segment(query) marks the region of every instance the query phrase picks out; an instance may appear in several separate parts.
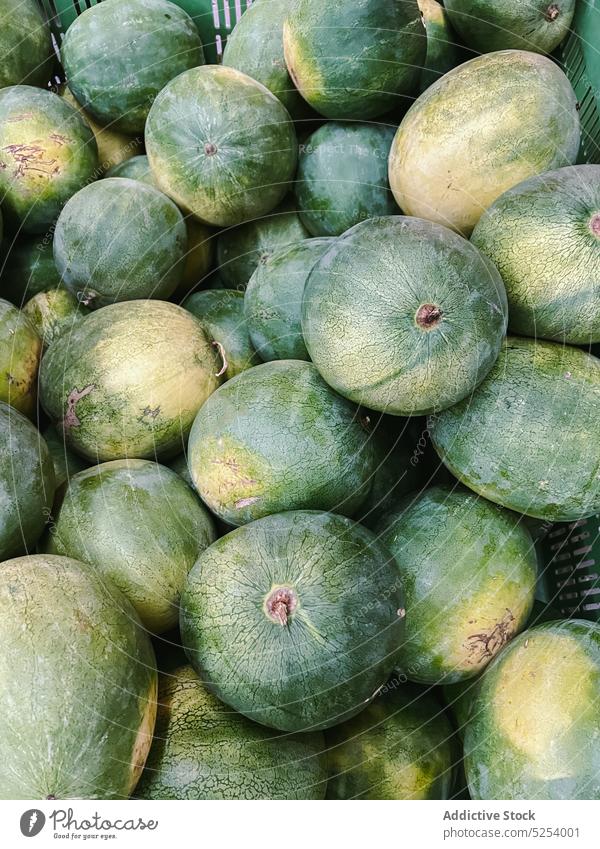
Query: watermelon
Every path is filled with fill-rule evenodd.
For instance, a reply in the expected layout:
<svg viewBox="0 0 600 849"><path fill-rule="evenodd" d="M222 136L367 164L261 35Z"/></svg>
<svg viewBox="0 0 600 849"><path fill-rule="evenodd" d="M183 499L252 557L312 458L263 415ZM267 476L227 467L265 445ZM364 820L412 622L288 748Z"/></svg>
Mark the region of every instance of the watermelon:
<svg viewBox="0 0 600 849"><path fill-rule="evenodd" d="M208 274L201 282L203 289L212 290L221 290L230 288L225 282L219 270L215 269Z"/></svg>
<svg viewBox="0 0 600 849"><path fill-rule="evenodd" d="M531 176L575 162L579 147L580 131L576 97L567 78L557 65L548 58L530 52L507 50L477 57L450 71L422 93L403 118L391 148L389 163L389 179L396 201L405 214L429 219L453 228L468 237L481 215L502 193Z"/></svg>
<svg viewBox="0 0 600 849"><path fill-rule="evenodd" d="M221 290L210 290L194 293L187 298L183 306L201 321L218 346L223 360L224 376L227 380L259 363L260 359L253 347L244 315L244 295L240 292L225 289Z"/></svg>
<svg viewBox="0 0 600 849"><path fill-rule="evenodd" d="M32 419L36 409L38 369L42 352L42 341L28 317L7 301L0 299L0 401L8 403Z"/></svg>
<svg viewBox="0 0 600 849"><path fill-rule="evenodd" d="M480 219L470 240L494 262L501 274L506 287L509 304L509 328L516 334L581 344L600 341L600 165L579 165L560 169L531 178L501 195Z"/></svg>
<svg viewBox="0 0 600 849"><path fill-rule="evenodd" d="M393 688L384 685L382 691L364 711L349 721L327 731L326 738L328 748L329 776L326 795L330 799L414 800L451 798L454 766L457 754L455 750L452 728L439 702L431 695L414 687L401 686Z"/></svg>
<svg viewBox="0 0 600 849"><path fill-rule="evenodd" d="M203 327L189 312L173 304L151 300L113 304L92 313L52 344L43 358L40 374L40 397L45 410L64 435L68 445L91 460L97 462L127 457L152 458L180 454L198 409L219 384L220 359Z"/></svg>
<svg viewBox="0 0 600 849"><path fill-rule="evenodd" d="M533 605L537 573L537 560L532 538L518 516L498 508L461 487L435 486L420 494L409 494L402 499L380 520L375 529L382 542L396 558L405 582L408 616L406 634L397 665L408 679L427 684L453 683L477 676L512 637L525 627Z"/></svg>
<svg viewBox="0 0 600 849"><path fill-rule="evenodd" d="M28 301L23 308L23 314L27 317L39 336L45 349L59 336L63 333L67 333L80 321L84 318L89 311L80 304L74 295L64 289L60 288L53 290L40 292Z"/></svg>
<svg viewBox="0 0 600 849"><path fill-rule="evenodd" d="M188 458L191 477L200 496L215 514L232 525L240 525L272 513L297 509L323 509L352 515L366 497L374 465L373 445L354 405L337 395L327 386L311 363L292 360L281 360L257 366L228 381L201 408L194 422L189 441Z"/></svg>
<svg viewBox="0 0 600 849"><path fill-rule="evenodd" d="M61 59L70 89L77 100L100 124L109 124L112 130L127 133L143 132L146 119L154 98L169 81L183 72L202 64L204 59L200 36L190 16L182 9L166 0L106 0L85 10L76 18L67 31L61 46Z"/></svg>
<svg viewBox="0 0 600 849"><path fill-rule="evenodd" d="M122 178L105 178L81 189L66 204L57 221L53 242L54 258L64 285L85 305L95 307L111 303L148 297L165 298L173 293L181 279L186 248L186 230L182 215L173 202L158 190L139 181Z"/></svg>
<svg viewBox="0 0 600 849"><path fill-rule="evenodd" d="M34 426L20 413L12 407L0 401L0 561L19 554L34 547L44 528L52 503L55 487L55 478L52 462L44 439Z"/></svg>
<svg viewBox="0 0 600 849"><path fill-rule="evenodd" d="M564 522L577 520L600 512L600 444L598 440L598 405L600 401L600 360L579 349L552 343L509 336L494 367L473 396L432 418L430 428L435 449L452 473L471 489L498 504L539 519Z"/></svg>
<svg viewBox="0 0 600 849"><path fill-rule="evenodd" d="M292 198L286 198L271 214L248 222L240 226L222 231L217 238L217 261L219 272L224 284L228 288L244 289L258 265L267 261L277 248L308 238L310 234L303 224Z"/></svg>
<svg viewBox="0 0 600 849"><path fill-rule="evenodd" d="M302 325L307 351L324 379L340 394L366 407L396 415L415 415L447 408L467 396L489 371L498 355L507 322L506 294L498 271L471 244L446 228L432 222L400 216L372 218L357 225L332 244L312 270L304 291Z"/></svg>
<svg viewBox="0 0 600 849"><path fill-rule="evenodd" d="M522 633L491 663L480 681L465 734L465 766L472 799L530 800L535 799L600 799L600 751L596 743L600 735L600 624L581 620L547 622Z"/></svg>
<svg viewBox="0 0 600 849"><path fill-rule="evenodd" d="M134 606L145 628L154 633L162 633L177 625L179 597L189 571L202 551L215 540L215 534L211 518L188 485L173 471L159 464L145 460L117 460L91 467L71 477L54 521L47 552L64 555L93 565L97 574L111 580Z"/></svg>
<svg viewBox="0 0 600 849"><path fill-rule="evenodd" d="M96 122L92 116L81 106L66 85L61 95L71 106L77 109L93 132L98 149L98 158L101 171L105 172L139 154L143 148L143 140L140 135L134 136L120 132L111 125L104 126Z"/></svg>
<svg viewBox="0 0 600 849"><path fill-rule="evenodd" d="M206 276L212 267L216 243L214 237L215 231L191 216L187 216L185 220L187 236L187 249L184 261L181 281L175 292L175 298L181 299L191 294L196 287Z"/></svg>
<svg viewBox="0 0 600 849"><path fill-rule="evenodd" d="M300 148L299 164L295 190L296 201L301 219L312 235L319 236L339 236L354 225L368 218L399 213L388 183L387 162L396 127L383 124L349 123L331 121L324 124L314 132Z"/></svg>
<svg viewBox="0 0 600 849"><path fill-rule="evenodd" d="M334 240L329 238L316 238L305 240L279 249L263 262L259 263L250 280L244 298L244 308L251 339L261 358L266 361L285 359L310 360L302 335L301 318L301 305L306 281L313 267Z"/></svg>
<svg viewBox="0 0 600 849"><path fill-rule="evenodd" d="M479 679L470 678L451 684L445 684L442 689L445 703L454 720L459 735L463 740L465 729L469 719L472 706L477 690Z"/></svg>
<svg viewBox="0 0 600 849"><path fill-rule="evenodd" d="M0 88L21 84L44 87L49 82L52 69L53 52L50 32L38 3L34 0L0 0Z"/></svg>
<svg viewBox="0 0 600 849"><path fill-rule="evenodd" d="M65 202L84 185L96 177L98 165L97 148L93 133L77 111L56 94L29 86L18 85L0 90L0 191L5 219L13 229L19 228L28 233L44 232L53 224Z"/></svg>
<svg viewBox="0 0 600 849"><path fill-rule="evenodd" d="M516 49L550 54L569 33L575 7L575 0L480 0L444 0L444 4L453 27L468 46L479 53L508 49Z"/></svg>
<svg viewBox="0 0 600 849"><path fill-rule="evenodd" d="M54 469L57 493L61 486L73 476L87 467L87 463L67 447L64 437L60 436L53 425L49 425L43 432L43 436L51 458Z"/></svg>
<svg viewBox="0 0 600 849"><path fill-rule="evenodd" d="M146 125L145 142L152 172L159 187L183 209L208 224L223 227L234 225L270 212L283 198L295 173L297 158L297 143L293 124L284 106L267 88L239 71L221 66L204 66L186 71L166 85L152 105Z"/></svg>
<svg viewBox="0 0 600 849"><path fill-rule="evenodd" d="M60 286L60 277L54 262L52 243L52 233L42 238L38 236L22 236L10 242L6 241L2 246L3 254L0 258L0 297L5 298L20 307L28 300L39 292L52 290Z"/></svg>
<svg viewBox="0 0 600 849"><path fill-rule="evenodd" d="M431 445L424 416L407 418L385 415L364 411L362 418L363 424L369 432L375 453L375 470L368 495L355 518L371 529L386 511L403 496L414 490L420 490L439 476L438 469L444 469Z"/></svg>
<svg viewBox="0 0 600 849"><path fill-rule="evenodd" d="M3 648L0 658L0 757L4 766L0 778L1 799L119 799L128 797L137 783L151 743L156 711L157 676L152 646L131 605L113 585L96 575L89 566L64 557L33 555L4 562L0 571L0 638Z"/></svg>
<svg viewBox="0 0 600 849"><path fill-rule="evenodd" d="M187 216L185 220L187 235L187 249L180 282L175 293L176 298L185 297L208 272L211 268L214 256L215 242L213 238L214 231L195 219L191 216ZM137 180L157 188L157 184L152 174L147 155L137 155L114 167L107 173L106 177L120 177Z"/></svg>
<svg viewBox="0 0 600 849"><path fill-rule="evenodd" d="M106 178L120 177L134 180L138 180L148 185L156 187L156 182L151 172L148 157L144 154L138 154L122 162L115 165L108 170L106 174Z"/></svg>
<svg viewBox="0 0 600 849"><path fill-rule="evenodd" d="M426 31L427 39L427 51L424 66L421 71L420 80L418 88L419 93L424 91L441 76L464 61L466 57L466 53L457 41L456 36L451 27L447 11L437 0L417 0Z"/></svg>
<svg viewBox="0 0 600 849"><path fill-rule="evenodd" d="M343 516L315 511L294 511L266 517L229 533L206 550L191 571L181 601L181 637L191 664L217 697L252 720L286 731L307 731L333 726L363 709L390 673L403 635L404 613L401 577L393 559L371 532Z"/></svg>
<svg viewBox="0 0 600 849"><path fill-rule="evenodd" d="M290 10L283 27L284 52L289 74L305 100L326 118L368 120L392 109L402 97L413 94L426 55L427 39L416 0L399 0L391 5L387 0L364 0L359 4L351 0L340 0L332 5L318 0L298 0Z"/></svg>
<svg viewBox="0 0 600 849"><path fill-rule="evenodd" d="M188 463L186 454L182 453L168 464L170 468L178 474L190 487L194 487L189 471Z"/></svg>
<svg viewBox="0 0 600 849"><path fill-rule="evenodd" d="M266 86L283 104L294 119L308 117L310 110L292 82L285 63L283 43L283 23L295 4L295 0L254 0L251 7L245 12L229 37L223 55L223 65L237 69Z"/></svg>
<svg viewBox="0 0 600 849"><path fill-rule="evenodd" d="M159 680L158 710L155 737L142 778L136 792L137 799L219 799L322 799L325 792L326 772L323 735L318 732L299 735L274 733L228 708L206 689L188 664L177 668L170 675L162 675Z"/></svg>

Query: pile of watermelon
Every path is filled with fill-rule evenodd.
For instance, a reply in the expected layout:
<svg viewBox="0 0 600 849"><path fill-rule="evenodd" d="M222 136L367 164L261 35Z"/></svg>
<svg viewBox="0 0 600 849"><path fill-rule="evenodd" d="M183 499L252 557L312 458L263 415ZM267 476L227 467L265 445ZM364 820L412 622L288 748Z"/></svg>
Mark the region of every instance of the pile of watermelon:
<svg viewBox="0 0 600 849"><path fill-rule="evenodd" d="M55 57L48 23L36 0L0 0L0 798L5 799L452 799L600 799L600 623L560 617L544 597L536 545L558 523L577 523L600 512L600 361L592 353L600 338L600 166L582 163L579 105L569 80L552 54L572 26L575 0L528 4L510 0L253 0L225 39L207 26L208 4L197 0L104 0L74 18Z"/></svg>

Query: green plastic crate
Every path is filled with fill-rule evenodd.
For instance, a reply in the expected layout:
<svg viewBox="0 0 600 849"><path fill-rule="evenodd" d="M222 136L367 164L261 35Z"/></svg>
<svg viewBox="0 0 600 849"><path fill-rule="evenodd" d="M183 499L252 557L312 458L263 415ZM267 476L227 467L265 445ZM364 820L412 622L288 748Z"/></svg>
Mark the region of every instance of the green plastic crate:
<svg viewBox="0 0 600 849"><path fill-rule="evenodd" d="M582 129L582 143L580 153L580 162L600 163L600 0L578 0L571 33L559 48L555 56L563 67L572 84L578 99Z"/></svg>
<svg viewBox="0 0 600 849"><path fill-rule="evenodd" d="M539 552L543 570L543 581L545 600L565 617L575 616L600 621L600 515L570 523L562 523L554 525L539 545Z"/></svg>
<svg viewBox="0 0 600 849"><path fill-rule="evenodd" d="M540 557L544 569L543 582L546 597L565 617L574 616L600 621L600 514L577 522L554 525L539 546ZM572 84L578 99L582 133L582 139L579 160L585 163L600 163L600 0L579 0L570 35L558 49L556 56Z"/></svg>

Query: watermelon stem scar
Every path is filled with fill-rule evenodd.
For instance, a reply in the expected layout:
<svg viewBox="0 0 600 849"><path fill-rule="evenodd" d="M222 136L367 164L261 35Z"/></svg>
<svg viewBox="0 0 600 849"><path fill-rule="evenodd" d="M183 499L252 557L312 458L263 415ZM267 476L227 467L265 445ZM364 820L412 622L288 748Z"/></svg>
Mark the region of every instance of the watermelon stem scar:
<svg viewBox="0 0 600 849"><path fill-rule="evenodd" d="M419 307L416 316L416 322L423 330L430 331L440 322L443 314L442 310L437 305L431 304L424 304Z"/></svg>
<svg viewBox="0 0 600 849"><path fill-rule="evenodd" d="M592 232L595 236L600 237L600 212L596 212L591 218L589 224L590 228Z"/></svg>
<svg viewBox="0 0 600 849"><path fill-rule="evenodd" d="M297 606L297 598L296 594L291 588L285 587L277 587L271 591L265 602L265 609L270 619L274 622L279 624L283 627L288 624L288 618Z"/></svg>
<svg viewBox="0 0 600 849"><path fill-rule="evenodd" d="M546 21L552 22L556 20L560 13L560 9L558 5L552 3L547 9L545 15Z"/></svg>
<svg viewBox="0 0 600 849"><path fill-rule="evenodd" d="M63 426L66 428L76 427L80 425L80 421L76 414L75 409L77 403L83 398L90 394L95 388L95 384L90 384L82 389L81 391L75 388L70 392L67 398L67 410L63 420Z"/></svg>
<svg viewBox="0 0 600 849"><path fill-rule="evenodd" d="M228 367L228 363L223 345L217 341L213 339L212 345L217 349L222 360L223 364L221 368L216 374L217 378L221 376L227 371Z"/></svg>
<svg viewBox="0 0 600 849"><path fill-rule="evenodd" d="M216 154L217 152L217 147L214 143L208 142L204 145L204 151L206 156L212 156Z"/></svg>

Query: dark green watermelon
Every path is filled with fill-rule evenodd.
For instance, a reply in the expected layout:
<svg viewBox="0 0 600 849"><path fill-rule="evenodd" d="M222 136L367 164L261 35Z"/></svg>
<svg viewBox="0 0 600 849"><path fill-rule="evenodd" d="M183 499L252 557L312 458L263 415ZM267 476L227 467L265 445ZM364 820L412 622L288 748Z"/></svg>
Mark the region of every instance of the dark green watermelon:
<svg viewBox="0 0 600 849"><path fill-rule="evenodd" d="M366 219L378 216L392 215L400 213L388 183L388 156L396 130L396 125L357 122L349 123L331 121L322 125L300 146L299 165L294 191L301 220L313 236L339 236L354 225Z"/></svg>
<svg viewBox="0 0 600 849"><path fill-rule="evenodd" d="M339 0L335 3L324 3L319 0L297 0L285 21L283 32L285 58L290 76L306 101L326 118L368 120L394 108L401 98L414 93L426 54L427 39L416 0L398 0L392 4L384 0L364 0L359 4L351 0Z"/></svg>
<svg viewBox="0 0 600 849"><path fill-rule="evenodd" d="M516 334L581 344L600 341L600 165L577 165L544 173L525 181L501 195L481 217L470 240L495 263L504 281L509 304L509 329Z"/></svg>
<svg viewBox="0 0 600 849"><path fill-rule="evenodd" d="M539 519L555 521L573 521L600 512L600 443L598 439L598 406L600 402L600 360L576 348L509 336L493 369L471 397L430 419L430 428L434 445L444 463L457 478L488 500Z"/></svg>
<svg viewBox="0 0 600 849"><path fill-rule="evenodd" d="M525 627L533 604L537 573L537 560L532 538L517 515L500 509L461 487L435 486L422 493L406 495L380 520L375 529L382 542L395 556L405 581L408 616L406 635L398 660L398 668L411 680L428 684L452 683L477 676L514 635Z"/></svg>
<svg viewBox="0 0 600 849"><path fill-rule="evenodd" d="M436 0L417 0L422 15L427 37L427 54L420 78L419 93L423 92L441 76L467 59L467 53L457 41L457 37L450 24L447 12L442 4Z"/></svg>
<svg viewBox="0 0 600 849"><path fill-rule="evenodd" d="M365 710L351 720L327 731L329 774L327 793L329 799L412 800L423 799L447 799L451 797L454 771L457 755L452 728L439 702L431 695L415 687L405 686L393 688L384 686L381 692Z"/></svg>
<svg viewBox="0 0 600 849"><path fill-rule="evenodd" d="M44 528L51 509L55 488L55 476L52 462L44 439L28 419L12 407L0 401L0 562L33 549Z"/></svg>
<svg viewBox="0 0 600 849"><path fill-rule="evenodd" d="M596 743L600 735L600 624L581 620L549 622L526 631L514 640L490 665L480 680L465 733L465 767L471 797L476 800L600 799L600 751Z"/></svg>
<svg viewBox="0 0 600 849"><path fill-rule="evenodd" d="M173 202L156 188L135 180L123 178L105 178L85 187L70 199L62 211L56 225L53 246L55 262L63 283L82 303L93 308L115 302L147 298L164 299L171 295L181 281L187 242L185 223L181 214Z"/></svg>
<svg viewBox="0 0 600 849"><path fill-rule="evenodd" d="M2 245L2 254L0 254L0 297L7 299L19 307L38 293L58 288L60 284L60 276L56 268L53 255L52 234L42 238L38 236L20 236L16 239L6 240Z"/></svg>
<svg viewBox="0 0 600 849"><path fill-rule="evenodd" d="M158 710L155 737L142 778L136 792L136 799L231 799L318 799L324 797L326 781L325 748L323 735L317 732L299 735L284 735L272 732L229 708L208 691L190 666L182 666L159 678Z"/></svg>
<svg viewBox="0 0 600 849"><path fill-rule="evenodd" d="M57 217L62 207L73 194L99 175L97 148L93 133L76 109L55 93L29 86L19 85L0 89L0 192L5 220L13 230L21 229L27 233L46 233Z"/></svg>
<svg viewBox="0 0 600 849"><path fill-rule="evenodd" d="M162 633L177 624L179 597L188 573L199 555L215 538L212 520L189 486L172 469L144 460L117 460L94 466L71 477L54 519L47 552L65 555L92 565L98 574L112 581L132 603L145 627L151 632Z"/></svg>
<svg viewBox="0 0 600 849"><path fill-rule="evenodd" d="M200 36L192 20L184 10L164 0L109 0L84 10L68 28L61 46L61 58L70 88L79 103L98 121L122 132L133 133L143 131L147 115L154 99L169 81L183 72L202 64L204 59Z"/></svg>
<svg viewBox="0 0 600 849"><path fill-rule="evenodd" d="M72 799L124 799L133 791L143 767L151 743L156 711L157 676L152 646L131 605L112 584L97 576L89 566L64 557L33 555L4 562L0 571L0 686L0 756L3 766L0 776L0 798L5 799L67 800Z"/></svg>
<svg viewBox="0 0 600 849"><path fill-rule="evenodd" d="M53 51L50 33L39 4L34 0L0 0L0 88L21 84L44 87L50 80L52 68Z"/></svg>
<svg viewBox="0 0 600 849"><path fill-rule="evenodd" d="M190 487L195 488L189 471L187 456L184 452L168 464L169 468L176 472Z"/></svg>
<svg viewBox="0 0 600 849"><path fill-rule="evenodd" d="M501 278L491 263L465 240L445 227L420 219L390 215L363 221L334 242L313 268L304 291L302 327L308 353L325 380L340 394L372 409L399 415L416 415L449 407L468 395L489 371L498 356L507 321L506 297Z"/></svg>
<svg viewBox="0 0 600 849"><path fill-rule="evenodd" d="M384 415L363 409L361 419L369 434L375 453L375 470L367 498L355 516L356 520L372 529L386 511L403 496L411 492L417 493L440 477L440 470L446 471L431 445L425 417L404 418Z"/></svg>
<svg viewBox="0 0 600 849"><path fill-rule="evenodd" d="M79 472L88 467L88 463L68 448L63 437L60 436L53 425L49 425L43 432L43 436L51 458L54 469L56 485L57 490L74 475Z"/></svg>
<svg viewBox="0 0 600 849"><path fill-rule="evenodd" d="M228 289L230 288L224 280L219 270L212 270L201 282L201 288L208 290L217 290Z"/></svg>
<svg viewBox="0 0 600 849"><path fill-rule="evenodd" d="M217 240L217 261L219 274L227 288L245 289L247 284L256 268L262 263L266 262L278 248L306 239L310 234L303 224L291 198L286 198L279 206L268 215L250 221L237 227L225 230L220 233Z"/></svg>
<svg viewBox="0 0 600 849"><path fill-rule="evenodd" d="M307 279L314 265L332 243L333 239L321 238L305 240L276 250L272 255L259 263L248 283L244 299L244 312L252 341L262 360L268 361L283 359L309 360L302 332L301 320L302 300Z"/></svg>
<svg viewBox="0 0 600 849"><path fill-rule="evenodd" d="M477 692L478 682L478 678L473 679L468 679L452 684L445 684L443 687L444 701L453 717L459 734L462 740L464 736L464 732L469 719L472 706Z"/></svg>
<svg viewBox="0 0 600 849"><path fill-rule="evenodd" d="M332 726L363 709L390 673L403 635L404 611L401 576L395 562L370 531L342 516L315 511L294 511L264 518L228 533L203 553L189 576L181 603L181 636L191 663L218 698L255 721L286 731L305 731Z"/></svg>
<svg viewBox="0 0 600 849"><path fill-rule="evenodd" d="M322 509L352 515L366 498L374 468L374 453L372 443L355 406L337 395L327 386L311 363L292 360L283 360L264 364L245 371L226 383L203 404L193 424L188 447L188 461L192 480L201 497L215 514L230 524L239 525L270 514L295 509Z"/></svg>
<svg viewBox="0 0 600 849"><path fill-rule="evenodd" d="M310 115L310 110L291 80L285 62L283 42L283 22L295 6L295 0L254 0L250 8L245 12L229 37L223 55L223 64L241 71L266 86L283 104L294 119L302 118Z"/></svg>
<svg viewBox="0 0 600 849"><path fill-rule="evenodd" d="M575 0L490 0L443 0L452 25L467 45L475 51L483 53L508 49L551 53L569 33L575 7Z"/></svg>
<svg viewBox="0 0 600 849"><path fill-rule="evenodd" d="M148 185L156 187L156 182L151 172L148 157L144 154L140 154L132 157L129 159L112 167L106 174L106 178L120 177L134 180L138 180Z"/></svg>
<svg viewBox="0 0 600 849"><path fill-rule="evenodd" d="M239 71L221 66L206 66L192 69L181 74L165 86L152 105L145 128L145 143L153 175L159 187L183 209L208 224L223 227L234 225L267 214L282 200L296 171L297 143L293 123L281 102L265 87Z"/></svg>
<svg viewBox="0 0 600 849"><path fill-rule="evenodd" d="M223 289L197 292L189 296L183 304L184 308L196 316L207 329L212 339L218 344L223 363L224 375L227 380L259 363L262 359L257 354L251 341L244 312L244 294L233 290Z"/></svg>
<svg viewBox="0 0 600 849"><path fill-rule="evenodd" d="M175 292L175 299L184 298L204 278L212 266L215 250L214 231L189 215L185 219L187 238L187 248L180 282ZM151 171L148 158L145 154L133 157L111 169L106 176L111 177L121 177L140 181L150 186L157 188L157 184Z"/></svg>

